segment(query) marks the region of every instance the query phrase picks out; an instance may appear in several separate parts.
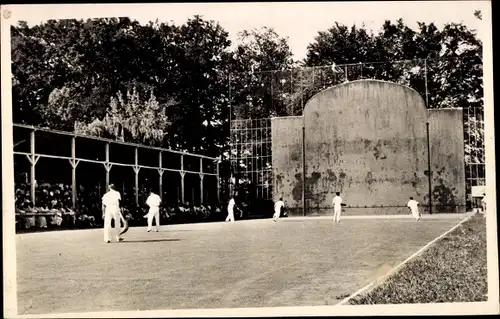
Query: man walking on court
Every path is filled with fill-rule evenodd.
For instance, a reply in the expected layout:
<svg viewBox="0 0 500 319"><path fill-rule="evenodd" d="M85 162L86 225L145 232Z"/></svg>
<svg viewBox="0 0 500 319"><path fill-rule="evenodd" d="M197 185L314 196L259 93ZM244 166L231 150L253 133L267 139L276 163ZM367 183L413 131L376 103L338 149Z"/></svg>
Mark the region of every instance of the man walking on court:
<svg viewBox="0 0 500 319"><path fill-rule="evenodd" d="M281 198L275 203L274 208L275 212L273 216L273 221L276 222L276 220L280 218L281 212L281 211L284 207L284 203L282 198Z"/></svg>
<svg viewBox="0 0 500 319"><path fill-rule="evenodd" d="M147 217L148 227L146 232L150 232L152 229L153 220L154 218L156 224L156 228L155 231L158 232L160 223L159 219L160 217L160 209L159 207L161 203L161 199L159 195L155 194L151 188L150 193L150 194L146 201L146 205L150 206L149 207L149 211L148 214L143 217Z"/></svg>
<svg viewBox="0 0 500 319"><path fill-rule="evenodd" d="M340 221L341 210L342 204L342 199L340 196L340 192L336 192L336 196L333 199L332 203L334 207L334 222L339 223Z"/></svg>
<svg viewBox="0 0 500 319"><path fill-rule="evenodd" d="M124 240L119 236L120 228L120 215L121 217L120 208L120 204L121 196L119 192L115 190L114 184L109 184L109 191L103 195L102 200L102 205L104 224L104 240L106 243L110 243L111 220L114 219L114 232L116 232L116 239L118 242Z"/></svg>
<svg viewBox="0 0 500 319"><path fill-rule="evenodd" d="M418 221L421 217L418 207L419 202L413 199L413 197L410 197L410 199L408 203L407 202L407 206L411 212L412 216Z"/></svg>
<svg viewBox="0 0 500 319"><path fill-rule="evenodd" d="M228 214L226 220L224 221L229 222L233 222L235 221L234 214L234 209L236 205L235 201L234 196L231 196L230 200L227 207Z"/></svg>

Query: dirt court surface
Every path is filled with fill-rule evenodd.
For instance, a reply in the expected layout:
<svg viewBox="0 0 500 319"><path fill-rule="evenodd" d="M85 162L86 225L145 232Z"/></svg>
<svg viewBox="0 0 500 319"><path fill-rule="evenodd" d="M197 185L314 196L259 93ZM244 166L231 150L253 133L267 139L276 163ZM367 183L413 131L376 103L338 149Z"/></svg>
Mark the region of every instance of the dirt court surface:
<svg viewBox="0 0 500 319"><path fill-rule="evenodd" d="M334 225L331 218L284 218L275 223L271 220L255 220L220 223L173 225L162 226L159 232L146 233L145 228L132 228L124 236L125 242L104 244L102 229L48 232L16 235L17 253L18 314L35 314L81 312L205 308L267 307L332 305L384 274L429 242L457 224L465 215L431 215L417 222L407 217L347 218Z"/></svg>

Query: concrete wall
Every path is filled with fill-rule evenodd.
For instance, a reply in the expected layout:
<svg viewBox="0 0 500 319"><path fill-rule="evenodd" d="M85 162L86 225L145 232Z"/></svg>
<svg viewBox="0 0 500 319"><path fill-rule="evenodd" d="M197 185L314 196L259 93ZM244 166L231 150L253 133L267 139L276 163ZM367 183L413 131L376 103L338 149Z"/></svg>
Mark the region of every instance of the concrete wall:
<svg viewBox="0 0 500 319"><path fill-rule="evenodd" d="M283 117L271 119L272 149L272 163L274 170L273 174L274 178L274 187L273 196L275 201L282 196L288 207L297 212L302 206L302 137L303 117L298 117Z"/></svg>
<svg viewBox="0 0 500 319"><path fill-rule="evenodd" d="M465 173L462 111L458 109L427 110L423 98L414 90L394 83L372 80L362 80L342 84L322 91L309 100L305 107L304 117L272 118L272 134L274 178L274 198L283 197L287 206L295 208L297 213L302 213L302 126L305 125L306 193L307 215L330 213L332 199L336 191L340 191L347 205L346 214L407 214L406 204L410 195L420 202L422 213L428 212L429 192L427 137L427 124L429 120L429 138L431 143L432 197L434 212L457 211L456 205L465 205Z"/></svg>
<svg viewBox="0 0 500 319"><path fill-rule="evenodd" d="M427 136L426 131L427 111L422 97L415 91L407 87L388 82L371 80L362 80L342 84L322 91L309 100L305 107L304 115L306 146L306 188L308 209L330 207L332 199L336 191L340 191L345 202L352 206L390 206L405 205L411 195L421 202L428 191L427 166Z"/></svg>
<svg viewBox="0 0 500 319"><path fill-rule="evenodd" d="M431 185L433 210L441 212L461 212L465 210L466 199L465 178L465 164L463 124L463 112L461 108L455 109L435 109L429 110L429 125L431 152L431 170L432 174Z"/></svg>

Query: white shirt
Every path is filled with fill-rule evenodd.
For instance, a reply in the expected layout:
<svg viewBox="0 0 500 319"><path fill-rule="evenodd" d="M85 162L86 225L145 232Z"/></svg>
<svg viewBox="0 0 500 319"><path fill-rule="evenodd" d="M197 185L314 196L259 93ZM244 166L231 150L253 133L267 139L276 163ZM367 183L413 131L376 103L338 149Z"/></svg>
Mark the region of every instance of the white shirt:
<svg viewBox="0 0 500 319"><path fill-rule="evenodd" d="M114 206L118 207L119 205L119 201L121 200L121 196L119 192L114 190L111 190L104 194L102 198L102 203L107 207Z"/></svg>
<svg viewBox="0 0 500 319"><path fill-rule="evenodd" d="M147 198L146 203L149 207L159 207L161 203L161 199L158 194L151 193L151 195Z"/></svg>
<svg viewBox="0 0 500 319"><path fill-rule="evenodd" d="M407 207L408 207L413 211L417 211L418 209L418 204L420 203L415 200L411 200L407 203Z"/></svg>
<svg viewBox="0 0 500 319"><path fill-rule="evenodd" d="M284 207L284 202L280 200L276 202L274 206L275 210L275 212L281 212L281 208Z"/></svg>
<svg viewBox="0 0 500 319"><path fill-rule="evenodd" d="M333 204L335 209L341 208L342 200L343 199L339 196L335 196L333 199Z"/></svg>
<svg viewBox="0 0 500 319"><path fill-rule="evenodd" d="M234 208L235 204L235 200L233 199L231 199L228 204L228 209L232 210Z"/></svg>

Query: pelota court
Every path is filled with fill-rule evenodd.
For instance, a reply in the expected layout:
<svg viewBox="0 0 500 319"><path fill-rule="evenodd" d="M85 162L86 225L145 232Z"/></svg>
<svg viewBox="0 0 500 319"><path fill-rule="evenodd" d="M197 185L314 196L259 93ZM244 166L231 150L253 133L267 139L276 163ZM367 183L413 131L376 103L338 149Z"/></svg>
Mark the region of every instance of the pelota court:
<svg viewBox="0 0 500 319"><path fill-rule="evenodd" d="M162 226L159 232L146 233L145 228L132 228L126 233L124 242L107 244L103 242L102 229L48 232L16 235L18 304L19 314L37 314L80 312L204 308L226 308L333 305L384 274L425 245L460 222L466 214L425 215L417 222L407 216L344 216L340 224L333 224L331 217L282 218L276 224L270 220L247 220L234 223L205 223Z"/></svg>

